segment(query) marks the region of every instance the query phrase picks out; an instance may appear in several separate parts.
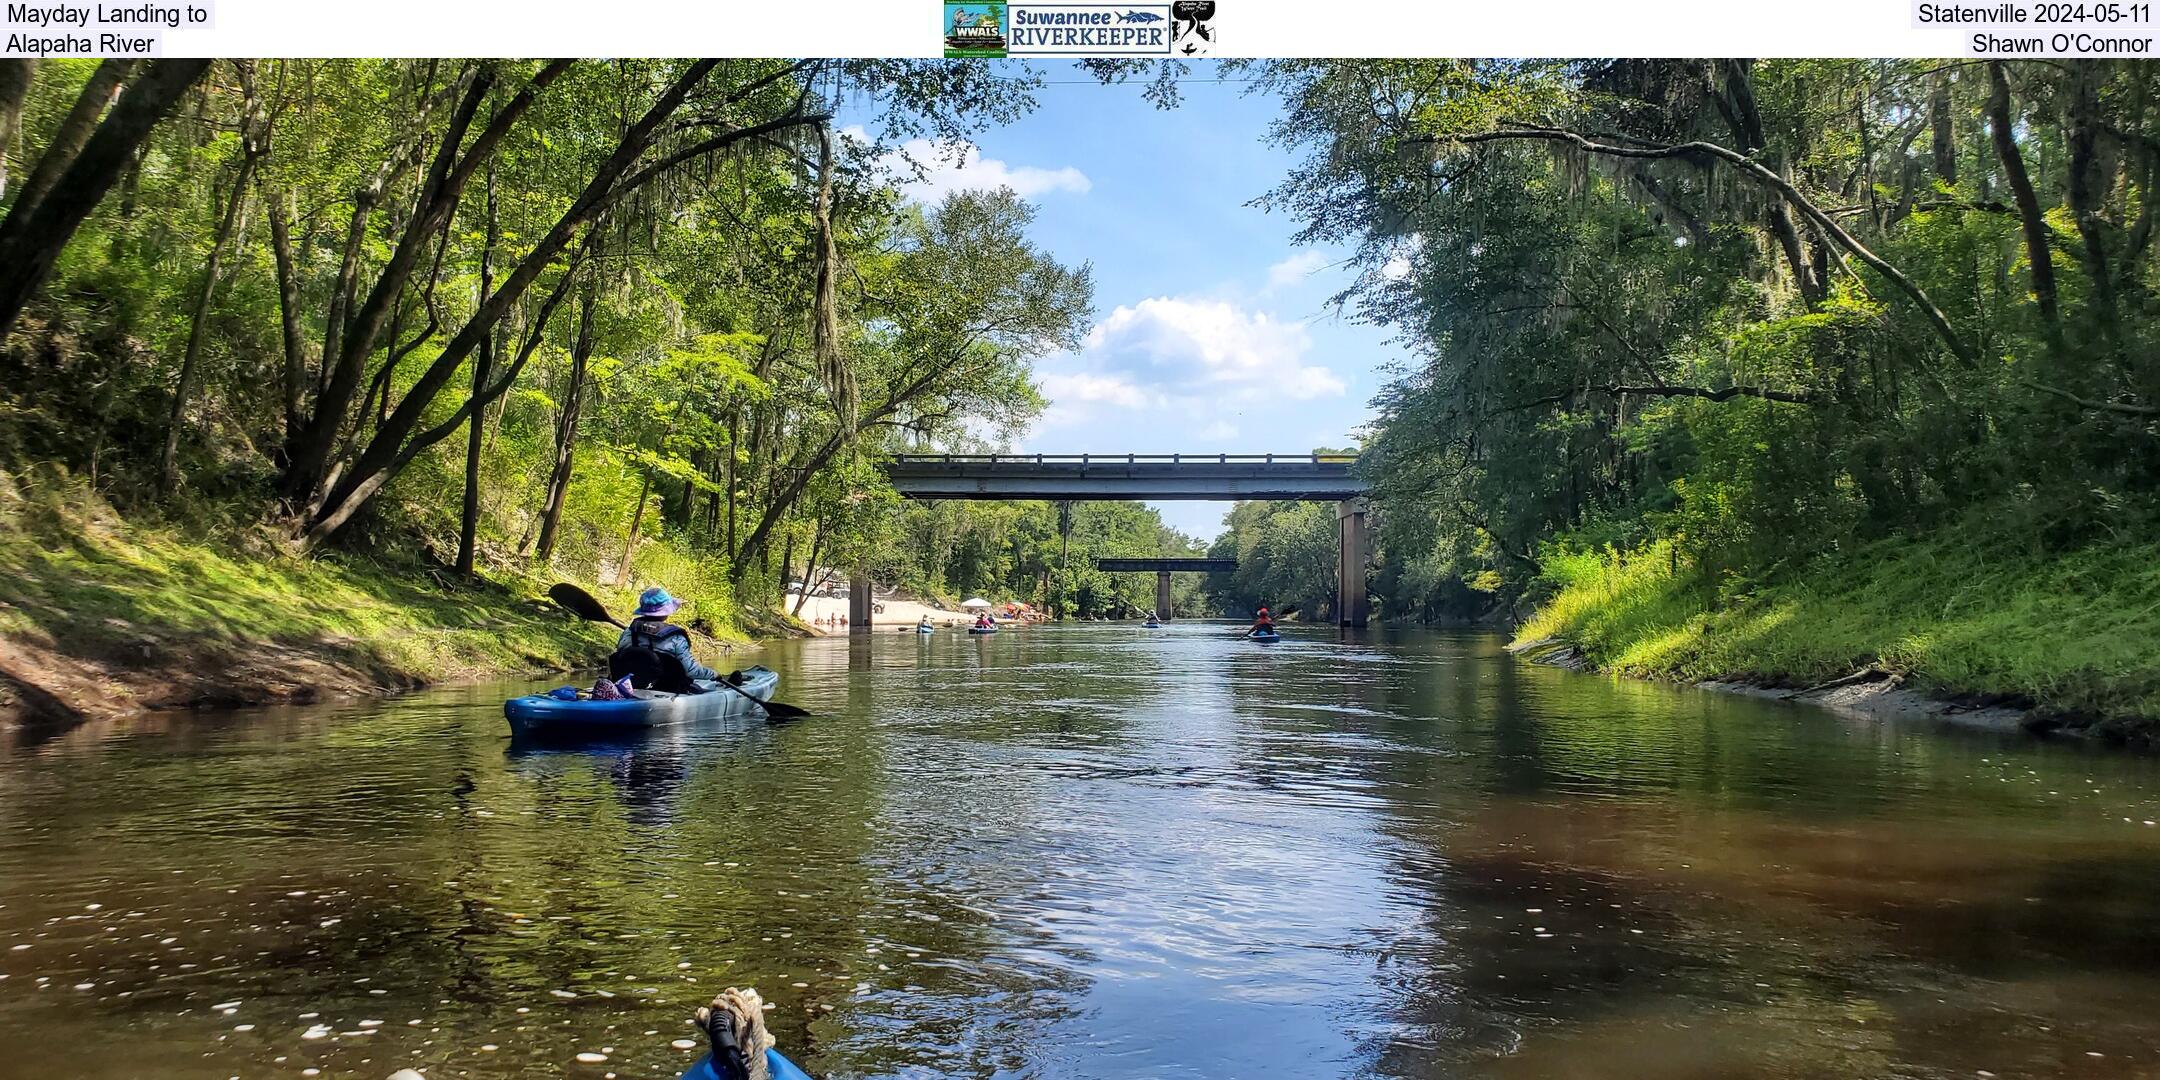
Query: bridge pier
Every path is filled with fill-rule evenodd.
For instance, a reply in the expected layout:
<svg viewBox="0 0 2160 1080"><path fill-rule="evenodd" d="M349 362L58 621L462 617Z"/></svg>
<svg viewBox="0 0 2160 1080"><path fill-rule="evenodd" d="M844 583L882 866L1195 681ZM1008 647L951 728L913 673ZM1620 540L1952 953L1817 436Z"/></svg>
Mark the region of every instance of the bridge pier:
<svg viewBox="0 0 2160 1080"><path fill-rule="evenodd" d="M1368 506L1360 499L1350 499L1338 503L1339 533L1339 551L1337 604L1339 625L1351 627L1364 627L1369 623L1370 609L1366 575L1369 543L1367 521Z"/></svg>
<svg viewBox="0 0 2160 1080"><path fill-rule="evenodd" d="M1159 620L1167 621L1172 617L1171 604L1171 571L1161 570L1156 573L1156 607L1155 614Z"/></svg>
<svg viewBox="0 0 2160 1080"><path fill-rule="evenodd" d="M867 634L872 630L873 600L871 580L866 572L857 572L850 577L848 627L852 634Z"/></svg>

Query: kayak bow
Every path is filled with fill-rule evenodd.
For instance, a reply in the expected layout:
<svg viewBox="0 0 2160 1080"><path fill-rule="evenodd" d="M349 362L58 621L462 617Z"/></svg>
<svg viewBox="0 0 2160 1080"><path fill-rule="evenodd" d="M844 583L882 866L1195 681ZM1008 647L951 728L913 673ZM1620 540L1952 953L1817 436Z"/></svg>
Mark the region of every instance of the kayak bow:
<svg viewBox="0 0 2160 1080"><path fill-rule="evenodd" d="M766 1064L773 1080L813 1080L809 1075L774 1049L768 1049L766 1053ZM682 1075L681 1080L723 1080L708 1056L700 1060Z"/></svg>

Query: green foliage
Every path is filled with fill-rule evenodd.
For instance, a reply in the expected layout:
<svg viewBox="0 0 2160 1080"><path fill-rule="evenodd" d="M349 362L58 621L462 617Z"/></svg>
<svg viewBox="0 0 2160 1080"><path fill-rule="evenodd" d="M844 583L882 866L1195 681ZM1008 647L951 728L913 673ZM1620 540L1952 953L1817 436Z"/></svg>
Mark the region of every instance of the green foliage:
<svg viewBox="0 0 2160 1080"><path fill-rule="evenodd" d="M1814 685L1872 665L1906 676L1922 687L2030 699L2046 711L2160 721L2160 675L2149 643L2160 633L2160 544L2124 536L2065 554L2037 548L1998 522L1978 521L1945 528L1925 537L1885 539L1819 558L1745 590L1735 590L1664 542L1626 553L1583 551L1549 554L1544 565L1559 592L1519 633L1523 641L1554 638L1575 642L1597 664L1634 674L1691 680L1753 677L1793 686Z"/></svg>
<svg viewBox="0 0 2160 1080"><path fill-rule="evenodd" d="M462 503L477 497L477 563L496 572L635 585L659 580L697 601L717 626L775 601L788 549L855 566L883 558L903 511L875 467L882 454L924 439L956 444L1011 436L1041 409L1029 362L1078 341L1093 303L1088 268L1067 266L1029 240L1034 210L1009 191L959 193L928 209L907 204L879 164L898 141L951 140L1027 113L1040 76L1021 65L735 58L715 61L266 60L220 62L66 249L47 293L0 353L0 461L58 464L91 480L136 518L236 532L266 521L314 546L328 536L339 553L449 563L461 546ZM809 333L821 229L817 158L840 93L871 138L836 137L832 223L843 380L822 369ZM204 318L198 388L180 408L178 486L166 491L154 474L205 260L236 199L238 224ZM23 172L46 147L94 64L54 60L42 64L24 111ZM348 404L335 401L333 346L373 296L384 314ZM406 233L429 205L437 154L461 155L466 184L434 232ZM251 183L236 185L251 98L268 125ZM672 86L686 91L648 146L626 140ZM502 395L475 409L469 397L484 337ZM702 141L763 120L774 124L758 138L715 149ZM319 429L326 466L312 478L294 462ZM280 263L272 221L288 231L290 263ZM841 409L843 383L860 390L860 413ZM481 432L468 484L467 424ZM446 138L462 108L470 122L461 138ZM516 116L491 145L478 132ZM607 164L637 151L612 183Z"/></svg>
<svg viewBox="0 0 2160 1080"><path fill-rule="evenodd" d="M1250 616L1262 604L1278 610L1296 604L1308 618L1332 617L1336 609L1339 521L1334 504L1291 502L1246 502L1237 504L1226 518L1226 529L1209 551L1209 556L1236 558L1238 565L1234 573L1209 575L1209 593L1217 609L1234 617Z"/></svg>
<svg viewBox="0 0 2160 1080"><path fill-rule="evenodd" d="M1099 558L1196 557L1203 545L1163 524L1157 512L1137 503L1115 502L1050 503L1044 502L978 503L942 501L907 505L898 514L873 566L903 587L950 604L977 594L994 601L1019 600L1059 618L1134 618L1156 609L1154 573L1107 573L1094 568ZM1200 616L1211 610L1199 575L1173 574L1172 609L1182 616Z"/></svg>
<svg viewBox="0 0 2160 1080"><path fill-rule="evenodd" d="M2160 522L2160 275L2151 256L2160 115L2142 106L2160 87L2160 68L2143 62L1949 67L1905 60L1684 60L1277 62L1244 65L1287 104L1275 137L1306 157L1263 203L1300 216L1308 240L1352 243L1365 273L1341 299L1356 317L1397 327L1414 356L1382 392L1365 462L1381 511L1375 586L1387 617L1430 619L1546 608L1537 625L1614 627L1616 663L1703 672L1749 653L1658 652L1728 617L1719 607L1842 572L1873 578L1858 553L1933 550L1938 531L1982 513L2033 555L2018 588L2039 589L2046 558L2126 574L2116 546ZM2041 665L1985 671L1985 649L1928 653L1926 666L1947 685L2002 687L2010 671L2058 686ZM1802 671L1894 647L1860 624L1833 619ZM1791 184L1789 192L1711 150L1660 150L1689 143L1725 148ZM1616 551L1634 555L1586 584L1581 560ZM2018 603L2019 617L2068 617L2067 609ZM2000 122L2021 154L2015 165L1991 137ZM2014 196L2029 183L2037 213L2028 221ZM1666 560L1684 570L1646 586Z"/></svg>

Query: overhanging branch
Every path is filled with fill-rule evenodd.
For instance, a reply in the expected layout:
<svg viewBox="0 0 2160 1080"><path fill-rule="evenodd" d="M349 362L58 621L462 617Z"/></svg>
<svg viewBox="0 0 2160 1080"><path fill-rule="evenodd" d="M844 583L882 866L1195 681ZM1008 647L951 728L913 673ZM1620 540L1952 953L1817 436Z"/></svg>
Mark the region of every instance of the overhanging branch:
<svg viewBox="0 0 2160 1080"><path fill-rule="evenodd" d="M1570 389L1566 392L1502 407L1495 412L1517 412L1555 404L1581 393L1593 393L1613 396L1630 395L1652 397L1690 397L1719 402L1745 397L1790 404L1819 406L1825 403L1822 398L1805 392L1780 390L1750 386L1730 386L1714 390L1698 387L1658 385L1612 385Z"/></svg>
<svg viewBox="0 0 2160 1080"><path fill-rule="evenodd" d="M1569 130L1523 126L1487 132L1448 136L1447 140L1465 144L1511 141L1542 141L1569 144L1584 152L1620 158L1661 159L1701 156L1724 162L1757 183L1776 192L1840 247L1892 282L1918 306L1946 347L1967 367L1976 363L1976 356L1951 325L1948 318L1919 285L1859 241L1781 176L1742 153L1705 140L1665 146L1622 146L1596 141Z"/></svg>

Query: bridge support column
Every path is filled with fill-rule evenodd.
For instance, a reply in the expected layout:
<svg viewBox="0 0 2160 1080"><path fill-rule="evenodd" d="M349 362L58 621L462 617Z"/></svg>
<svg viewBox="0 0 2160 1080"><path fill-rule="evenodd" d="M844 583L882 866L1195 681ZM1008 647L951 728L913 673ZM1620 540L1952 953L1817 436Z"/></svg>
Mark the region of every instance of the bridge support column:
<svg viewBox="0 0 2160 1080"><path fill-rule="evenodd" d="M1161 620L1167 620L1172 617L1171 602L1171 575L1169 571L1163 570L1156 573L1156 616Z"/></svg>
<svg viewBox="0 0 2160 1080"><path fill-rule="evenodd" d="M848 627L852 634L866 634L872 630L873 601L871 581L867 573L858 572L850 577Z"/></svg>
<svg viewBox="0 0 2160 1080"><path fill-rule="evenodd" d="M1342 626L1361 627L1368 625L1370 612L1366 575L1368 553L1367 505L1361 500L1354 499L1338 502L1339 534L1338 591L1338 621Z"/></svg>

